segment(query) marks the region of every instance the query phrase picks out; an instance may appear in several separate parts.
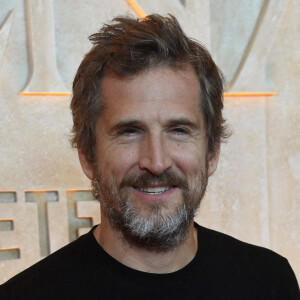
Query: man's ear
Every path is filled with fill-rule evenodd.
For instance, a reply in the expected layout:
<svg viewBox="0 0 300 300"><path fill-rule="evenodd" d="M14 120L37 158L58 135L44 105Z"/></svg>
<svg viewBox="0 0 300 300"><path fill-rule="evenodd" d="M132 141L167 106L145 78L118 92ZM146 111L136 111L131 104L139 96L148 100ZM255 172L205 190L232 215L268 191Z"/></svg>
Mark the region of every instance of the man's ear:
<svg viewBox="0 0 300 300"><path fill-rule="evenodd" d="M208 154L207 156L208 172L208 177L212 175L213 175L216 170L217 169L220 152L220 142L218 142L217 144L216 142L215 148L213 152Z"/></svg>
<svg viewBox="0 0 300 300"><path fill-rule="evenodd" d="M83 149L78 148L78 155L81 166L84 173L90 180L93 180L95 177L95 168L94 164L90 163L87 158L86 154L81 150Z"/></svg>

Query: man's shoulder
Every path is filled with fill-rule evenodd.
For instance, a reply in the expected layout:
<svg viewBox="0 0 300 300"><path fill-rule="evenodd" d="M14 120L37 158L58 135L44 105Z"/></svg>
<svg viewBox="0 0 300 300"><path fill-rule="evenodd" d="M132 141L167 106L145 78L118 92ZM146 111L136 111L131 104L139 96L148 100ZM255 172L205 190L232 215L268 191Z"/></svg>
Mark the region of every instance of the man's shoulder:
<svg viewBox="0 0 300 300"><path fill-rule="evenodd" d="M89 242L90 237L90 233L87 234L80 237L76 240L72 242L61 248L55 252L44 258L18 275L22 276L24 272L27 277L31 273L43 268L47 268L49 270L50 267L55 265L56 269L63 267L72 267L73 261L78 259L78 256L83 256L86 251L85 244Z"/></svg>
<svg viewBox="0 0 300 300"><path fill-rule="evenodd" d="M37 292L38 286L51 286L52 282L56 284L68 281L68 275L72 275L73 281L75 276L81 276L86 275L85 272L79 272L76 270L84 268L86 266L92 251L93 246L92 231L87 234L82 236L76 240L58 250L52 254L36 263L27 269L18 274L9 280L0 287L0 297L2 290L15 293L14 289L17 287L25 293L35 294ZM48 284L43 285L44 281ZM32 299L36 299L33 296Z"/></svg>
<svg viewBox="0 0 300 300"><path fill-rule="evenodd" d="M252 244L245 242L227 234L211 229L202 226L197 224L196 226L198 230L199 242L199 246L203 247L207 250L212 251L213 256L219 254L225 257L237 259L246 259L248 262L253 259L255 260L262 259L275 260L281 262L287 262L286 258L275 252L269 249L262 246ZM201 240L203 241L203 245L201 245Z"/></svg>
<svg viewBox="0 0 300 300"><path fill-rule="evenodd" d="M239 282L245 289L251 287L265 291L269 286L269 290L273 289L273 294L290 294L296 296L293 298L286 297L286 299L299 299L299 289L295 275L287 259L279 254L267 248L251 244L244 242L226 234L197 225L198 233L200 254L205 255L205 265L207 269L214 270L213 276L222 278L226 275L228 279L233 285Z"/></svg>
<svg viewBox="0 0 300 300"><path fill-rule="evenodd" d="M299 289L295 275L286 258L269 249L244 242L226 234L209 229L199 225L195 225L198 231L198 245L197 274L205 273L205 276L201 278L208 285L212 283L225 293L232 295L244 295L240 298L247 299L300 299ZM231 298L237 300L237 296Z"/></svg>

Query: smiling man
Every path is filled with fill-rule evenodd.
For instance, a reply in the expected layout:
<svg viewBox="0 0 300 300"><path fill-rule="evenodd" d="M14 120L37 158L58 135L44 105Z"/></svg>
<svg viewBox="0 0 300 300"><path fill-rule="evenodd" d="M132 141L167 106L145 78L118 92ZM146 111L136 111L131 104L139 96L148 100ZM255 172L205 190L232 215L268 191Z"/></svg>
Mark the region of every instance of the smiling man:
<svg viewBox="0 0 300 300"><path fill-rule="evenodd" d="M74 121L72 143L78 150L80 162L84 172L91 181L95 197L101 204L101 224L95 227L87 234L12 279L2 286L0 293L1 299L262 299L300 299L296 278L286 259L269 250L244 243L226 235L198 226L193 220L205 192L208 179L216 170L220 151L220 144L227 136L225 122L222 116L223 102L222 96L223 90L222 76L207 50L197 42L186 37L175 18L151 15L144 19L117 18L90 37L94 45L81 63L74 81L71 107Z"/></svg>
<svg viewBox="0 0 300 300"><path fill-rule="evenodd" d="M130 259L135 259L137 253L147 251L164 252L173 250L171 255L174 263L164 267L154 261L150 264L141 259L138 269L146 269L153 272L170 272L179 269L190 261L194 257L197 246L196 230L192 222L195 212L204 194L208 177L215 171L218 159L219 144L214 152L208 154L204 117L199 104L200 89L195 71L189 65L179 68L161 65L145 70L138 74L125 78L115 74L106 74L101 83L101 90L104 108L96 122L95 131L95 150L96 165L89 162L84 151L80 150L79 155L84 172L94 182L94 188L103 207L101 225L93 233L100 244L113 249L105 249L109 253L115 249L124 250L115 254L115 258L130 266ZM123 237L134 247L123 247ZM186 241L191 248L187 256ZM113 237L114 243L105 243ZM124 255L125 249L129 255Z"/></svg>

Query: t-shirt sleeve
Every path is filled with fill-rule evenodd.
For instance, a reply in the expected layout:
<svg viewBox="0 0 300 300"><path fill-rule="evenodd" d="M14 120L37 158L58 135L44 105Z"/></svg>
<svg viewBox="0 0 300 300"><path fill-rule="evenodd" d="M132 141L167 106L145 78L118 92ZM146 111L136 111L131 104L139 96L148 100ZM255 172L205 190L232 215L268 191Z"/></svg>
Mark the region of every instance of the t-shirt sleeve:
<svg viewBox="0 0 300 300"><path fill-rule="evenodd" d="M8 293L8 291L5 285L0 285L0 299L10 300L11 298Z"/></svg>
<svg viewBox="0 0 300 300"><path fill-rule="evenodd" d="M288 261L285 259L283 264L282 265L282 269L281 276L282 284L281 295L280 299L289 300L300 300L300 292L298 283L295 275Z"/></svg>
<svg viewBox="0 0 300 300"><path fill-rule="evenodd" d="M0 286L0 300L18 300L20 299L33 300L37 299L36 292L39 287L38 280L37 282L38 274L38 268L30 268L18 274Z"/></svg>
<svg viewBox="0 0 300 300"><path fill-rule="evenodd" d="M21 282L16 282L15 284L5 283L2 285L0 285L0 299L3 300L19 300L23 299L30 300L35 299L34 296L34 289L33 287L31 291L29 287L24 287Z"/></svg>

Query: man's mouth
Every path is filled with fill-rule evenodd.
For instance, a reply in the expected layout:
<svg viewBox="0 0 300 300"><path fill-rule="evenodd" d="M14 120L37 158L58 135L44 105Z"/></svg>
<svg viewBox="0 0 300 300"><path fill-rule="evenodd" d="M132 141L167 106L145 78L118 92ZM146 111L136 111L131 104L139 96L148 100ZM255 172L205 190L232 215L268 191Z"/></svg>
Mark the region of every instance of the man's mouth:
<svg viewBox="0 0 300 300"><path fill-rule="evenodd" d="M141 192L148 193L146 194L156 195L161 194L170 189L172 187L168 186L164 186L166 187L133 187L137 190Z"/></svg>

